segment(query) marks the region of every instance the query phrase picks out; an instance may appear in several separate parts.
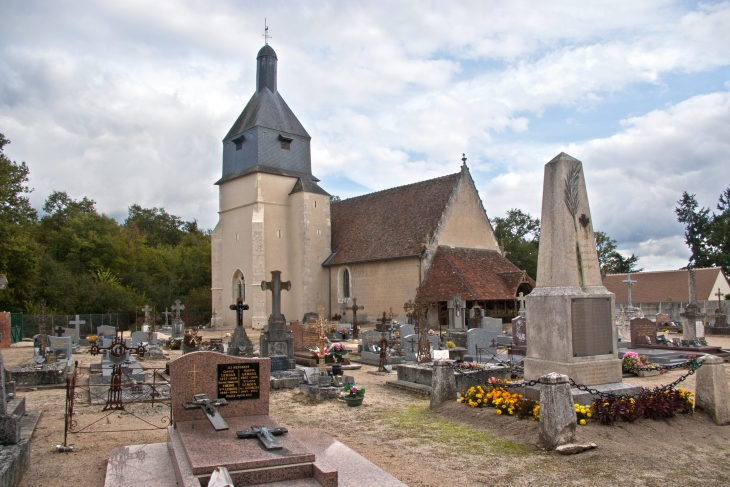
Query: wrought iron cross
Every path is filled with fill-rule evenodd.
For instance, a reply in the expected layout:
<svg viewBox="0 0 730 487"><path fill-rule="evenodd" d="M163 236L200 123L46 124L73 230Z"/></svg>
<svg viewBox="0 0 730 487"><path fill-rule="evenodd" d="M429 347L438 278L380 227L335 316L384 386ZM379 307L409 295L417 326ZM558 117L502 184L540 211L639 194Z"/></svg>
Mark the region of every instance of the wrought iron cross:
<svg viewBox="0 0 730 487"><path fill-rule="evenodd" d="M623 280L620 282L626 283L628 288L628 305L629 307L633 307L632 298L632 287L634 283L639 282L631 279L631 275L630 271L627 275L627 280Z"/></svg>
<svg viewBox="0 0 730 487"><path fill-rule="evenodd" d="M281 314L281 290L291 291L291 281L281 282L281 271L276 270L271 272L271 281L261 281L261 287L262 291L272 290L272 317L274 321L284 320L284 318Z"/></svg>
<svg viewBox="0 0 730 487"><path fill-rule="evenodd" d="M318 306L317 310L318 312L318 320L313 324L309 324L305 325L305 329L315 329L318 333L318 347L320 351L318 359L318 367L321 375L326 375L325 355L324 352L327 341L327 333L332 323L325 319L323 306Z"/></svg>
<svg viewBox="0 0 730 487"><path fill-rule="evenodd" d="M266 18L265 16L265 25L264 34L261 35L265 37L265 44L268 45L268 41L271 37L272 38L268 33L268 28Z"/></svg>
<svg viewBox="0 0 730 487"><path fill-rule="evenodd" d="M236 300L236 304L232 304L229 308L232 310L236 310L237 314L237 322L236 320L237 326L243 327L242 318L242 312L249 309L249 305L243 303L243 299L239 296Z"/></svg>
<svg viewBox="0 0 730 487"><path fill-rule="evenodd" d="M353 297L353 305L345 308L345 309L353 311L352 329L353 327L353 338L358 340L359 336L359 330L357 318L357 310L363 310L365 306L357 306L357 299Z"/></svg>

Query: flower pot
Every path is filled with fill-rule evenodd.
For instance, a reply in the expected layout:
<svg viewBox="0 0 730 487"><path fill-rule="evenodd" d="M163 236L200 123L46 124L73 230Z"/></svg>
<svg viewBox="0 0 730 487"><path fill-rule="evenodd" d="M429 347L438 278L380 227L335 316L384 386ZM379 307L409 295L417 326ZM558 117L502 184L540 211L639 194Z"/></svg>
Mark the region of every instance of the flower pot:
<svg viewBox="0 0 730 487"><path fill-rule="evenodd" d="M363 400L365 396L344 396L345 401L349 407L356 407L362 405Z"/></svg>

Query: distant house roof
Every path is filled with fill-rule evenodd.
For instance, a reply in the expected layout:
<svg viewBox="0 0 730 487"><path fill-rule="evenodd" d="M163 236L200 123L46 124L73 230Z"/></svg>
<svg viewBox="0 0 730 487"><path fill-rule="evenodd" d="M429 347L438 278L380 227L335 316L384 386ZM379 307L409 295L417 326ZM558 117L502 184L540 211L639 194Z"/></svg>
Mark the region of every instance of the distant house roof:
<svg viewBox="0 0 730 487"><path fill-rule="evenodd" d="M446 301L452 299L454 294L460 294L463 300L514 300L521 285L527 287L527 293L535 286L535 281L497 251L491 250L467 248L454 248L439 246L431 266L419 290L419 298L428 301Z"/></svg>
<svg viewBox="0 0 730 487"><path fill-rule="evenodd" d="M331 242L332 254L323 265L330 265L407 257L421 254L434 235L452 194L463 172L395 188L344 200L331 204Z"/></svg>
<svg viewBox="0 0 730 487"><path fill-rule="evenodd" d="M677 270L631 273L631 279L637 281L632 287L632 303L666 302L670 297L672 301L689 301L688 270ZM696 292L697 300L714 300L713 293L717 291L716 286L719 277L724 292L729 287L721 268L702 268L695 270ZM610 274L603 279L603 285L614 294L616 303L628 303L628 291L627 284L622 282L627 279L627 274Z"/></svg>

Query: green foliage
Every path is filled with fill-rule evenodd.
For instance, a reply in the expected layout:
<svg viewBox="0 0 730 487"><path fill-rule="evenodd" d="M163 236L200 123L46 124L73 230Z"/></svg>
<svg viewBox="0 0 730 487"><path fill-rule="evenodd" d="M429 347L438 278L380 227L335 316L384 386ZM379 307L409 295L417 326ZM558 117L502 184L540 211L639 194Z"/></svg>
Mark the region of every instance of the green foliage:
<svg viewBox="0 0 730 487"><path fill-rule="evenodd" d="M675 210L679 222L685 225L685 240L692 253L687 266L692 268L721 266L726 274L730 271L730 186L721 193L717 207L718 213L711 213L709 208L700 208L694 195L684 192Z"/></svg>
<svg viewBox="0 0 730 487"><path fill-rule="evenodd" d="M594 233L599 262L602 274L616 274L632 272L640 272L644 269L635 267L639 257L633 254L630 257L626 258L617 251L617 242L601 231L596 231Z"/></svg>
<svg viewBox="0 0 730 487"><path fill-rule="evenodd" d="M510 209L505 218L497 217L493 219L495 235L503 248L506 258L519 268L525 270L534 279L536 279L540 230L540 220L532 217L529 213L525 213L518 209Z"/></svg>
<svg viewBox="0 0 730 487"><path fill-rule="evenodd" d="M47 312L72 314L79 313L134 312L135 306L150 304L160 310L170 306L177 298L185 303L187 312L211 312L210 282L211 266L210 236L199 229L196 221L186 222L177 216L168 214L164 208L143 208L137 204L129 206L129 215L123 225L97 211L95 202L85 197L75 200L64 191L53 191L43 205L44 215L39 221L25 194L31 191L26 185L29 170L25 163L17 164L8 160L1 151L8 142L0 133L0 273L6 274L10 285L0 295L0 310L35 312L42 297L46 302Z"/></svg>
<svg viewBox="0 0 730 487"><path fill-rule="evenodd" d="M333 203L341 201L341 199L339 196L335 195L330 195L330 202Z"/></svg>

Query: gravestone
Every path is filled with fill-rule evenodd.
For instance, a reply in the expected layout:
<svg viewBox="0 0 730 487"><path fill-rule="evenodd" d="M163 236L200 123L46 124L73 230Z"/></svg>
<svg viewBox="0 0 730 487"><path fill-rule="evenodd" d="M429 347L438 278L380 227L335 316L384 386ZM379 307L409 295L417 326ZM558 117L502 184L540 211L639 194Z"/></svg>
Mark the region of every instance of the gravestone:
<svg viewBox="0 0 730 487"><path fill-rule="evenodd" d="M526 352L527 343L526 334L526 316L519 316L511 320L512 326L512 350L514 354L524 355Z"/></svg>
<svg viewBox="0 0 730 487"><path fill-rule="evenodd" d="M375 353L379 351L379 350L374 349L381 338L381 333L373 330L367 330L360 333L362 350L364 353L365 351Z"/></svg>
<svg viewBox="0 0 730 487"><path fill-rule="evenodd" d="M399 331L399 335L401 339L401 349L405 349L405 344L404 337L415 333L415 329L414 325L410 324L404 324L400 326Z"/></svg>
<svg viewBox="0 0 730 487"><path fill-rule="evenodd" d="M48 337L49 341L49 347L53 354L57 356L63 355L66 360L70 362L72 358L72 342L70 337L57 337Z"/></svg>
<svg viewBox="0 0 730 487"><path fill-rule="evenodd" d="M42 334L38 334L34 336L34 356L42 358L45 360L45 352L48 348L50 344L48 335Z"/></svg>
<svg viewBox="0 0 730 487"><path fill-rule="evenodd" d="M646 318L635 318L630 321L631 348L638 348L644 345L657 345L657 328L656 323Z"/></svg>
<svg viewBox="0 0 730 487"><path fill-rule="evenodd" d="M113 338L116 336L117 332L116 328L111 326L106 325L102 325L98 327L97 328L97 335L99 338L104 337L109 338Z"/></svg>
<svg viewBox="0 0 730 487"><path fill-rule="evenodd" d="M153 332L136 331L131 334L131 346L135 347L143 343L148 343L151 345L157 345L158 340L157 333Z"/></svg>
<svg viewBox="0 0 730 487"><path fill-rule="evenodd" d="M500 336L501 332L496 332L492 330L487 330L476 328L466 331L467 339L467 354L479 360L486 361L497 353L496 341L496 337ZM493 341L495 341L495 345L492 345Z"/></svg>
<svg viewBox="0 0 730 487"><path fill-rule="evenodd" d="M461 298L461 296L457 294L451 300L447 301L448 317L448 327L456 329L466 329L465 323L466 303Z"/></svg>
<svg viewBox="0 0 730 487"><path fill-rule="evenodd" d="M417 361L418 351L419 348L418 343L419 338L417 334L412 334L406 336L402 338L404 344L405 356L405 361Z"/></svg>
<svg viewBox="0 0 730 487"><path fill-rule="evenodd" d="M683 339L692 341L698 339L697 329L696 325L698 321L703 321L706 315L702 313L696 299L696 281L694 269L689 268L688 273L689 303L685 308L685 312L681 313L683 329Z"/></svg>
<svg viewBox="0 0 730 487"><path fill-rule="evenodd" d="M438 336L434 335L427 335L427 339L429 343L431 349L436 350L440 349L441 344L440 339Z"/></svg>
<svg viewBox="0 0 730 487"><path fill-rule="evenodd" d="M697 320L695 324L696 335L697 339L704 338L705 336L705 329L704 322L701 320Z"/></svg>
<svg viewBox="0 0 730 487"><path fill-rule="evenodd" d="M272 313L269 317L267 331L262 332L260 336L260 357L270 357L271 371L281 371L297 368L294 356L294 341L292 336L287 334L285 317L281 312L281 292L291 290L291 281L281 282L281 271L271 271L271 281L261 281L261 291L271 290Z"/></svg>
<svg viewBox="0 0 730 487"><path fill-rule="evenodd" d="M483 317L481 321L481 328L487 330L496 331L501 334L503 329L503 324L501 319L489 317Z"/></svg>
<svg viewBox="0 0 730 487"><path fill-rule="evenodd" d="M550 373L565 374L579 384L594 385L620 383L622 378L621 360L617 357L617 337L614 322L614 295L603 286L595 242L593 223L589 206L582 163L562 152L545 166L541 219L541 229L536 288L526 297L527 315L527 331L530 336L527 346L527 355L524 361L524 372L526 380L536 380Z"/></svg>
<svg viewBox="0 0 730 487"><path fill-rule="evenodd" d="M655 317L655 321L658 329L661 329L665 327L669 323L670 319L670 315L667 314L657 313Z"/></svg>
<svg viewBox="0 0 730 487"><path fill-rule="evenodd" d="M185 332L185 322L181 319L180 312L185 309L185 306L181 304L180 300L176 300L174 304L171 308L175 313L172 323L172 340L180 340L184 338Z"/></svg>

